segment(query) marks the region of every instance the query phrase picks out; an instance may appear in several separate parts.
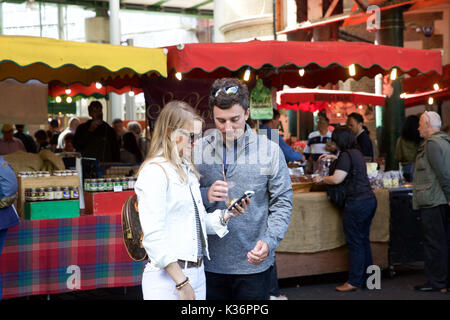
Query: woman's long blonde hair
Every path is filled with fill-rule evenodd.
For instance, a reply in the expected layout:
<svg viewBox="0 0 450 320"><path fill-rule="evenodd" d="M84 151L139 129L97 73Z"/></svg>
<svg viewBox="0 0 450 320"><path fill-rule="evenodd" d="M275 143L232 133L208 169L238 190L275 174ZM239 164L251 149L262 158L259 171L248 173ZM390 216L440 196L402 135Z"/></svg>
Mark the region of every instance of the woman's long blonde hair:
<svg viewBox="0 0 450 320"><path fill-rule="evenodd" d="M179 155L174 136L175 131L186 128L190 122L197 121L205 122L203 120L190 105L183 101L174 100L168 103L164 106L155 123L155 127L153 132L149 151L146 158L140 168L138 174L147 163L156 157L161 156L174 166L181 180L186 183L188 182L188 178L181 166L182 160ZM199 174L192 162L191 157L186 157L190 164L195 175L200 178Z"/></svg>

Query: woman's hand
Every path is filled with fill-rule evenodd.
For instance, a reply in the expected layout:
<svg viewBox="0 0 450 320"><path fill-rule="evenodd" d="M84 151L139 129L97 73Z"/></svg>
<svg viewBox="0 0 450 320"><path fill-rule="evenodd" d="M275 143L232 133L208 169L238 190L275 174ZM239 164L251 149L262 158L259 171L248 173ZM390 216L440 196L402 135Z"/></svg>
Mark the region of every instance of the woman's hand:
<svg viewBox="0 0 450 320"><path fill-rule="evenodd" d="M332 154L322 154L318 159L318 160L327 159L333 159L333 160L337 159L337 156Z"/></svg>
<svg viewBox="0 0 450 320"><path fill-rule="evenodd" d="M249 205L251 200L248 198L246 198L241 201L241 206L237 204L234 205L231 212L227 210L224 216L224 221L226 222L233 217L241 216L241 215L245 213L246 210L248 205Z"/></svg>
<svg viewBox="0 0 450 320"><path fill-rule="evenodd" d="M323 181L323 176L317 176L313 177L313 182L317 184L318 183L324 182Z"/></svg>
<svg viewBox="0 0 450 320"><path fill-rule="evenodd" d="M195 300L195 294L193 289L191 285L189 284L187 284L179 290L179 300Z"/></svg>

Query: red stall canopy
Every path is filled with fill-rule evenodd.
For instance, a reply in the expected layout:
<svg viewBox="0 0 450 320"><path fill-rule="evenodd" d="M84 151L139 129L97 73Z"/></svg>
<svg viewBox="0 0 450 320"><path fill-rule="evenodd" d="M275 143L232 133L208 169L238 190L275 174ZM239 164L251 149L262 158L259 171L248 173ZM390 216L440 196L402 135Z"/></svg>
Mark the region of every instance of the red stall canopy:
<svg viewBox="0 0 450 320"><path fill-rule="evenodd" d="M354 104L376 105L383 106L385 105L385 96L376 94L361 92L357 92L334 90L312 89L302 89L295 92L284 92L280 94L280 105L289 104L296 104L300 102L350 102Z"/></svg>
<svg viewBox="0 0 450 320"><path fill-rule="evenodd" d="M450 64L446 64L448 65L443 66L443 70L442 75L436 74L418 75L414 77L406 78L402 81L402 88L403 92L408 93L426 92L434 89L433 88L434 84L438 84L440 88L450 88Z"/></svg>
<svg viewBox="0 0 450 320"><path fill-rule="evenodd" d="M372 78L377 74L385 74L395 67L398 71L398 75L405 73L414 76L420 73L442 73L442 58L439 50L426 50L412 49L355 42L309 42L287 41L261 41L256 40L248 42L224 43L206 43L188 44L168 47L167 65L169 72L172 76L177 72L181 72L184 78L195 78L235 76L242 77L245 70L249 67L257 71L259 77L272 79L272 85L279 88L286 84L292 87L300 86L311 87L332 83L349 78L359 79L365 76ZM355 64L355 76L349 76L349 68L351 64ZM299 75L299 69L304 69L304 76ZM256 77L253 71L252 78Z"/></svg>
<svg viewBox="0 0 450 320"><path fill-rule="evenodd" d="M404 94L403 96L405 103L405 108L407 108L419 105L424 105L428 103L428 99L432 96L434 103L442 101L449 100L450 98L450 88L444 88L442 89L429 91L420 93L408 94Z"/></svg>
<svg viewBox="0 0 450 320"><path fill-rule="evenodd" d="M54 97L63 95L72 96L82 95L86 96L90 96L94 94L106 95L111 92L121 94L132 91L137 94L142 92L140 81L138 77L129 78L127 77L122 79L117 79L110 85L106 85L99 82L95 83L91 83L91 85L84 85L80 83L76 83L69 85L65 85L59 82L54 81L49 84L48 95ZM71 91L66 91L69 89Z"/></svg>

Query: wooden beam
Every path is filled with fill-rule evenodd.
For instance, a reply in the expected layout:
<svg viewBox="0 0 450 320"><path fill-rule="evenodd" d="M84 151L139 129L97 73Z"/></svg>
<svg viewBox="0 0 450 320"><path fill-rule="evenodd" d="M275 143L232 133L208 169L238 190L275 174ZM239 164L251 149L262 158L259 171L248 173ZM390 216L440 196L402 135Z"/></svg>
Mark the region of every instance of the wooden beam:
<svg viewBox="0 0 450 320"><path fill-rule="evenodd" d="M331 4L327 10L327 11L324 16L324 18L329 17L330 17L339 1L340 0L334 0Z"/></svg>
<svg viewBox="0 0 450 320"><path fill-rule="evenodd" d="M360 0L353 0L363 12L366 12L367 8L362 3Z"/></svg>

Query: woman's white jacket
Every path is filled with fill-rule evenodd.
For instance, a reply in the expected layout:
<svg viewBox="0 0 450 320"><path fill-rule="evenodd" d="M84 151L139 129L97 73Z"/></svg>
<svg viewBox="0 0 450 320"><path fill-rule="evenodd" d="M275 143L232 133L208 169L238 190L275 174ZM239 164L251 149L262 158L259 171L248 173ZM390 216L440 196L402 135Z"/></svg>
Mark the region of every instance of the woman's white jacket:
<svg viewBox="0 0 450 320"><path fill-rule="evenodd" d="M156 157L144 165L140 172L135 185L135 191L137 195L140 221L144 236L142 241L152 266L157 269L165 268L169 264L178 260L197 261L198 252L195 210L190 190L191 189L198 208L201 223L203 240L206 245L205 255L210 260L207 243L207 234L216 234L221 238L228 233L228 228L220 223L220 209L210 213L206 213L200 192L198 179L187 164L182 166L188 177L189 184L183 183L173 165L161 157ZM165 171L159 165L163 167Z"/></svg>

